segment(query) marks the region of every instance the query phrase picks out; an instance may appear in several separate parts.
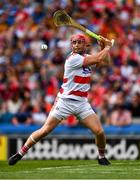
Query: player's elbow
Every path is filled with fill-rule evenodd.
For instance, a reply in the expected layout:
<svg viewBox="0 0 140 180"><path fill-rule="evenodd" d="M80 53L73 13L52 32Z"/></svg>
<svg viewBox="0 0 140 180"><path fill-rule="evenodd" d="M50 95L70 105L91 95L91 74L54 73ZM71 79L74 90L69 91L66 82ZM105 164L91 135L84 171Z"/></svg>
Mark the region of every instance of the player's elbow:
<svg viewBox="0 0 140 180"><path fill-rule="evenodd" d="M111 60L110 55L107 55L102 61L104 65L111 65Z"/></svg>
<svg viewBox="0 0 140 180"><path fill-rule="evenodd" d="M95 59L95 63L102 64L103 61L104 63L104 57L101 55L97 56L97 58Z"/></svg>
<svg viewBox="0 0 140 180"><path fill-rule="evenodd" d="M96 62L97 67L108 66L112 65L111 64L111 62L107 59L104 59L100 60L97 64Z"/></svg>
<svg viewBox="0 0 140 180"><path fill-rule="evenodd" d="M107 65L111 65L111 59L109 54L106 58L106 61L105 61Z"/></svg>

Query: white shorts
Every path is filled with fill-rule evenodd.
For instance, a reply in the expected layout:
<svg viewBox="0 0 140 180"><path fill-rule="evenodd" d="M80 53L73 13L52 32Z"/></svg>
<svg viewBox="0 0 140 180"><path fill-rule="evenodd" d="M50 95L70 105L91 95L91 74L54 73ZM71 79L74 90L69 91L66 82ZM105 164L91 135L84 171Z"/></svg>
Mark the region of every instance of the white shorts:
<svg viewBox="0 0 140 180"><path fill-rule="evenodd" d="M60 120L66 119L68 116L73 115L77 117L77 119L82 120L86 118L88 116L94 113L95 113L92 108L90 104L86 101L80 101L72 99L67 99L58 98L54 104L50 113L51 115Z"/></svg>

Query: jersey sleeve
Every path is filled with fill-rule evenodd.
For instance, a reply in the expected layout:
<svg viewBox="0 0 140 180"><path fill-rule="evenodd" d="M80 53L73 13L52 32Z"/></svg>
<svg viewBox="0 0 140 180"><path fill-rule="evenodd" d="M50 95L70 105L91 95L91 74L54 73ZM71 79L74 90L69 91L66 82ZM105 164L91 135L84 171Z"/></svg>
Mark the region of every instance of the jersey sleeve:
<svg viewBox="0 0 140 180"><path fill-rule="evenodd" d="M78 54L77 54L73 56L72 55L69 61L68 59L69 63L68 61L68 66L71 68L79 68L83 66L84 60L84 56L82 56Z"/></svg>

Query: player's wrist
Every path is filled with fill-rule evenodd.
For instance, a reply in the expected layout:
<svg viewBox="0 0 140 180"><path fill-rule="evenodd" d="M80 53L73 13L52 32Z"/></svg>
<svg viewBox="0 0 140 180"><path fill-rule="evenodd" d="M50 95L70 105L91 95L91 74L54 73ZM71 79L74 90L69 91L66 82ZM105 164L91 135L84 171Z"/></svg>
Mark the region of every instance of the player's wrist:
<svg viewBox="0 0 140 180"><path fill-rule="evenodd" d="M111 46L110 45L106 45L105 48L106 50L110 50Z"/></svg>

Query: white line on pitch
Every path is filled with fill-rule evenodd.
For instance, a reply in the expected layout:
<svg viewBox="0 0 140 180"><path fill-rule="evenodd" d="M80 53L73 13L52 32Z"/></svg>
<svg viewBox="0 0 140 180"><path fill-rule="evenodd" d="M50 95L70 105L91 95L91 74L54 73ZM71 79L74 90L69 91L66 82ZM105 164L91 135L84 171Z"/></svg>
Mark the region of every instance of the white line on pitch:
<svg viewBox="0 0 140 180"><path fill-rule="evenodd" d="M83 167L88 166L89 168L89 165L73 165L75 166L71 165L73 166L58 166L52 167L40 168L36 168L36 170L41 170L54 169L59 169L66 168L64 169L70 168L74 168L75 169L77 167ZM98 164L96 165L92 165L92 167L99 166Z"/></svg>

